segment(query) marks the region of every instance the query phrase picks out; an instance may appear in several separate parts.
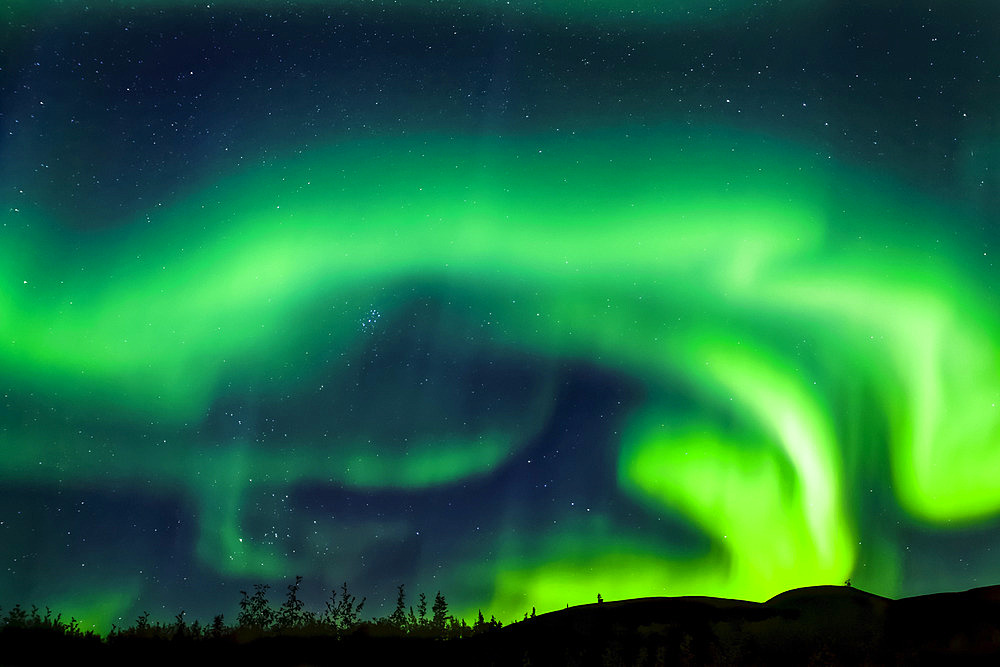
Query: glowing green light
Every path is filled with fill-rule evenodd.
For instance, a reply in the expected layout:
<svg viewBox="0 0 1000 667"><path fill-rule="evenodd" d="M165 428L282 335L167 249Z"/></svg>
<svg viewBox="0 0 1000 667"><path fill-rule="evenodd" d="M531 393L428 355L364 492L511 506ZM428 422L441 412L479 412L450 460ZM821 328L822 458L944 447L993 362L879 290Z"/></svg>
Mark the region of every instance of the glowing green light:
<svg viewBox="0 0 1000 667"><path fill-rule="evenodd" d="M558 531L536 559L500 558L494 566L494 613L517 616L532 604L540 611L594 599L684 593L762 599L795 585L842 582L858 561L855 453L884 446L898 500L918 521L977 521L1000 512L997 400L1000 396L996 304L957 247L926 257L921 229L940 223L934 214L917 224L903 196L821 162L801 171L802 152L732 135L698 142L666 129L626 146L601 135L568 139L509 138L485 149L475 139L403 138L377 144L335 145L269 169L223 178L210 196L227 210L202 209L199 194L167 208L161 232L95 241L83 263L38 213L19 212L36 230L0 247L0 371L36 399L74 406L63 424L6 423L0 477L42 483L100 478L183 498L199 511L198 557L228 575L282 576L306 559L248 532L251 494L306 482L360 489L427 489L499 472L543 427L557 390L555 372L540 368L544 380L462 424L446 422L452 406L425 407L417 390L389 389L394 400L356 418L346 407L366 342L358 317L374 305L389 318L406 314L416 290L445 294L438 331L442 348L501 358L512 349L539 360L579 360L627 374L648 390L649 399L621 436L617 478L627 496L650 510L678 516L708 537L708 552L676 556L631 543L586 545ZM261 443L204 434L195 427L233 387L265 386L268 396L288 397L332 379L342 384L325 404L333 434L293 430L287 440ZM851 223L868 230L870 210L886 212L879 229L912 223L891 253L843 231ZM846 385L869 387L873 398L852 432L839 412ZM98 416L119 426L100 462L82 456ZM692 411L678 415L667 387L681 386ZM133 435L149 431L177 437L165 444ZM833 206L828 192L846 193Z"/></svg>

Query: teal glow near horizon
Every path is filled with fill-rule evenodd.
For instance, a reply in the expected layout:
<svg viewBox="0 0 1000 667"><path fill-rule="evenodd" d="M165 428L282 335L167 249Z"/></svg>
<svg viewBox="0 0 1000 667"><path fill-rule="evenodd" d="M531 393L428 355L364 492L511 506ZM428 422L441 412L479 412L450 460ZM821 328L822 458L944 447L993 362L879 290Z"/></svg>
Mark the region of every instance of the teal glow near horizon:
<svg viewBox="0 0 1000 667"><path fill-rule="evenodd" d="M186 44L101 91L125 110L124 147L107 159L97 150L110 121L64 99L66 122L48 121L62 75L43 80L26 64L4 128L17 150L0 159L0 396L0 481L17 492L0 504L9 574L0 583L0 606L27 594L98 627L189 599L192 612L231 611L240 587L302 575L319 589L346 581L375 608L394 602L395 586L449 595L453 612L473 618L479 608L506 621L595 599L704 594L761 601L796 586L853 582L887 596L943 585L994 583L1000 569L983 561L1000 516L1000 323L987 192L991 159L987 118L965 134L955 169L977 174L933 192L903 154L878 165L872 157L907 144L879 124L873 140L820 133L837 118L830 94L746 121L775 91L736 107L743 89L731 86L683 117L660 108L719 84L712 48L689 55L675 43L718 44L659 17L711 27L706 2L661 6L647 33L608 35L598 27L617 6L559 5L525 10L526 22L561 19L595 32L552 53L523 46L522 61L501 62L519 37L504 31L489 48L482 82L458 66L440 75L418 31L437 36L437 15L378 34L407 46L359 56L356 70L294 64L298 50L265 15L245 14L268 29L229 72L191 64ZM616 63L595 74L592 51L621 48L624 64L647 42L646 67L684 73L656 88L629 82L641 67ZM283 97L256 116L257 94L285 84L312 89L316 104ZM328 28L348 58L372 37L340 24ZM204 22L175 3L153 3L194 33ZM200 40L237 51L246 41L212 26ZM82 125L90 138L60 144L42 131ZM733 78L757 85L771 65L738 65ZM593 86L595 102L584 111L558 98ZM84 37L34 14L59 37L65 50ZM338 109L323 123L283 130L323 107ZM163 17L142 3L137 17L159 31ZM609 122L605 106L629 106L630 122ZM121 61L148 56L143 35ZM744 3L722 3L729 18L752 12ZM151 125L157 129L135 152L131 142ZM659 55L668 36L683 58ZM935 564L976 561L957 574ZM861 88L853 71L828 77ZM474 37L467 49L479 58L484 41ZM478 94L486 111L461 107Z"/></svg>

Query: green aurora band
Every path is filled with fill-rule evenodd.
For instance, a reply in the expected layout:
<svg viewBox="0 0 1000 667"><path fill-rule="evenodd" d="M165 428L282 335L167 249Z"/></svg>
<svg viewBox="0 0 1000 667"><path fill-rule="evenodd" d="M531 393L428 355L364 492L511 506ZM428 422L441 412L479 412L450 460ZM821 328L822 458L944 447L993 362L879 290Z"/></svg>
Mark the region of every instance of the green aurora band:
<svg viewBox="0 0 1000 667"><path fill-rule="evenodd" d="M198 557L228 576L285 577L301 563L247 534L246 497L255 490L313 482L356 488L423 489L495 473L542 428L556 387L539 381L511 408L461 426L436 425L432 399L385 427L376 418L314 440L218 445L192 429L227 386L260 386L277 397L323 382L317 369L365 350L359 315L376 306L386 320L426 293L445 293L439 346L475 346L492 357L528 354L543 360L585 360L636 379L647 395L621 435L617 475L622 490L652 511L679 515L709 538L708 552L675 554L626 540L594 540L555 526L529 560L512 554L477 568L495 590L482 607L507 618L590 601L598 589L607 599L658 594L698 594L761 600L793 586L843 582L858 566L859 481L879 469L905 513L926 525L955 527L979 522L1000 512L998 307L975 263L978 252L934 234L959 214L889 181L767 139L712 130L698 139L667 128L625 140L618 134L506 138L422 136L342 143L227 178L162 209L156 227L127 234L69 234L30 209L7 213L0 259L0 369L15 385L64 407L63 420L6 426L3 480L84 485L92 479L180 497L198 508ZM170 443L104 434L112 444L98 465L85 455L103 417L187 435ZM348 400L354 376L345 371L344 384L327 388L332 414ZM93 617L112 618L130 607L118 592ZM680 386L698 409L678 411L672 399ZM893 593L896 573L884 571L879 592ZM373 417L400 409L373 407Z"/></svg>

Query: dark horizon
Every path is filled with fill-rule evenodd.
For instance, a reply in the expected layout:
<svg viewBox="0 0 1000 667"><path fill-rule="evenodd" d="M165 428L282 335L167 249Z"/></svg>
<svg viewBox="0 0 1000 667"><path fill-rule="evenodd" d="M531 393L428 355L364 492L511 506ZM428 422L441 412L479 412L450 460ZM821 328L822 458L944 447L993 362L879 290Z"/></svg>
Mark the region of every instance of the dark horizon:
<svg viewBox="0 0 1000 667"><path fill-rule="evenodd" d="M212 664L321 665L361 659L386 664L416 660L459 665L557 664L642 665L679 662L685 664L743 664L779 661L814 664L901 664L945 660L986 660L1000 654L1000 585L966 591L891 600L844 585L789 590L762 604L709 597L655 598L596 602L537 615L534 611L508 626L480 613L472 625L449 614L445 595L437 592L432 603L423 596L407 609L404 587L400 585L393 613L366 621L358 615L365 603L350 594L345 583L340 600L335 594L322 613L306 609L298 596L302 579L297 576L280 605L268 604L266 586L257 586L252 595L243 591L237 623L227 623L221 614L205 625L177 613L172 624L151 623L145 613L131 627L119 627L103 638L81 630L76 622L15 608L0 621L0 651L10 665L46 664L84 658L104 664Z"/></svg>

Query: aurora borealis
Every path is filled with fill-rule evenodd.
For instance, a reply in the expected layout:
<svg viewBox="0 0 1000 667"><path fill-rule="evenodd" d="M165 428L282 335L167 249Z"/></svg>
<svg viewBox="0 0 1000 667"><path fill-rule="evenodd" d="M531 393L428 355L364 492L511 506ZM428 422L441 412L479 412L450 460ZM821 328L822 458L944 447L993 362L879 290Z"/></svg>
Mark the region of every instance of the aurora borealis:
<svg viewBox="0 0 1000 667"><path fill-rule="evenodd" d="M8 2L0 21L0 603L44 603L101 629L149 610L154 617L234 615L239 590L263 581L279 592L299 573L309 605L346 580L377 614L402 582L410 593L444 591L455 614L493 613L505 620L597 599L692 594L762 600L793 586L844 582L892 597L998 583L1000 574L1000 297L994 264L1000 159L1000 16L992 3L616 2L564 3L149 2Z"/></svg>

